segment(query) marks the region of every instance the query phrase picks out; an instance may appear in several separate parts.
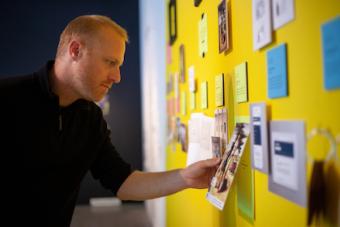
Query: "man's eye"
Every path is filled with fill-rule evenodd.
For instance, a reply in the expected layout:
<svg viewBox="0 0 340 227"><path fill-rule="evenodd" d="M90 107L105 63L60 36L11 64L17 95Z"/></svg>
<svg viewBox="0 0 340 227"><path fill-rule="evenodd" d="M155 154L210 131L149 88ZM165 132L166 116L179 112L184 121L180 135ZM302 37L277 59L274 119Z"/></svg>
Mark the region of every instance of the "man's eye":
<svg viewBox="0 0 340 227"><path fill-rule="evenodd" d="M116 62L111 60L107 60L107 63L111 66L115 66L116 64Z"/></svg>

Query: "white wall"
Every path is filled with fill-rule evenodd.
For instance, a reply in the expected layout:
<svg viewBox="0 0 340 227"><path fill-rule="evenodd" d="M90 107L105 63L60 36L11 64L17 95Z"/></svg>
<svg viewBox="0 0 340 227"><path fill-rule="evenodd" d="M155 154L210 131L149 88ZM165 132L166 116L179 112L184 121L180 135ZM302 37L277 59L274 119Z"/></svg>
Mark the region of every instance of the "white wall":
<svg viewBox="0 0 340 227"><path fill-rule="evenodd" d="M141 68L142 112L143 142L144 166L144 170L149 171L165 171L166 128L166 86L165 75L166 71L165 58L165 5L164 0L139 0L140 14ZM165 227L165 198L150 200L146 202L147 211L154 227Z"/></svg>

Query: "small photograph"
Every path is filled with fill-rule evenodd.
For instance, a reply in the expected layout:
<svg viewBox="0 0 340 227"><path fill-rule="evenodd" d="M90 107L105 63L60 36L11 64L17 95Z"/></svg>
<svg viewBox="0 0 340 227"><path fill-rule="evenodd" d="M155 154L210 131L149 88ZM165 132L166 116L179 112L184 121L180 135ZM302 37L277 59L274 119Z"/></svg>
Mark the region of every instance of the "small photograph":
<svg viewBox="0 0 340 227"><path fill-rule="evenodd" d="M187 128L185 124L181 123L179 129L179 137L181 145L181 148L183 152L187 152L188 147L187 132Z"/></svg>
<svg viewBox="0 0 340 227"><path fill-rule="evenodd" d="M245 123L237 123L230 141L225 152L222 157L222 160L215 174L210 183L209 189L207 195L207 199L215 206L221 210L223 210L224 205L228 195L229 189L231 188L235 175L237 171L238 165L243 153L249 134L249 124Z"/></svg>
<svg viewBox="0 0 340 227"><path fill-rule="evenodd" d="M177 15L176 4L176 0L171 0L169 1L168 10L168 16L169 34L169 44L172 45L175 41L177 37Z"/></svg>
<svg viewBox="0 0 340 227"><path fill-rule="evenodd" d="M180 73L179 77L180 76L179 80L181 80L178 82L183 83L185 83L185 59L184 46L185 45L181 44L179 50L179 58L180 62L179 63Z"/></svg>
<svg viewBox="0 0 340 227"><path fill-rule="evenodd" d="M194 0L194 6L197 7L199 6L202 0Z"/></svg>
<svg viewBox="0 0 340 227"><path fill-rule="evenodd" d="M174 77L172 73L169 73L169 74L167 82L166 90L167 94L171 94L169 93L173 92L174 88Z"/></svg>
<svg viewBox="0 0 340 227"><path fill-rule="evenodd" d="M214 127L215 125L214 132L214 136L220 138L220 152L221 156L222 156L226 149L226 148L228 141L228 137L227 118L227 112L226 108L222 108L224 109L216 109L214 114L215 118Z"/></svg>
<svg viewBox="0 0 340 227"><path fill-rule="evenodd" d="M228 24L228 13L227 9L226 0L222 0L220 4L218 6L218 20L219 38L219 53L221 53L229 49L229 43Z"/></svg>
<svg viewBox="0 0 340 227"><path fill-rule="evenodd" d="M181 141L181 137L180 132L181 122L179 117L176 117L175 124L175 128L176 128L175 132L175 136L176 142L180 142Z"/></svg>
<svg viewBox="0 0 340 227"><path fill-rule="evenodd" d="M212 147L212 151L213 157L219 157L217 158L221 157L221 144L220 137L212 136L211 139Z"/></svg>

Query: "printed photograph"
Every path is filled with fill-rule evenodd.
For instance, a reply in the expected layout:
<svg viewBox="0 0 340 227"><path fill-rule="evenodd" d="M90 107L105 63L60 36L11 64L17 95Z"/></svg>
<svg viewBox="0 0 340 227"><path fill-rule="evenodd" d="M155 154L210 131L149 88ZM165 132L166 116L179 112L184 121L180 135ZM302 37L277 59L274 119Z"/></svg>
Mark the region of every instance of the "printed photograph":
<svg viewBox="0 0 340 227"><path fill-rule="evenodd" d="M221 144L220 137L212 136L211 139L212 147L212 151L213 157L221 157Z"/></svg>
<svg viewBox="0 0 340 227"><path fill-rule="evenodd" d="M209 189L207 195L207 199L214 205L221 210L223 209L229 191L231 187L241 158L249 135L249 124L245 123L237 123L232 136L225 152L222 157L222 161L210 183Z"/></svg>
<svg viewBox="0 0 340 227"><path fill-rule="evenodd" d="M227 9L226 0L222 0L218 7L218 21L219 39L219 53L221 53L229 49L229 43L228 24L228 13Z"/></svg>
<svg viewBox="0 0 340 227"><path fill-rule="evenodd" d="M185 81L185 59L184 46L185 45L181 44L179 50L179 59L180 63L179 61L180 73L180 77L179 79L181 83L184 83Z"/></svg>
<svg viewBox="0 0 340 227"><path fill-rule="evenodd" d="M176 0L171 0L169 1L168 10L168 15L169 33L169 44L172 45L175 41L177 37L177 17L176 4Z"/></svg>
<svg viewBox="0 0 340 227"><path fill-rule="evenodd" d="M181 146L181 149L183 152L187 152L188 148L187 130L187 128L185 124L181 123L179 127L179 138Z"/></svg>

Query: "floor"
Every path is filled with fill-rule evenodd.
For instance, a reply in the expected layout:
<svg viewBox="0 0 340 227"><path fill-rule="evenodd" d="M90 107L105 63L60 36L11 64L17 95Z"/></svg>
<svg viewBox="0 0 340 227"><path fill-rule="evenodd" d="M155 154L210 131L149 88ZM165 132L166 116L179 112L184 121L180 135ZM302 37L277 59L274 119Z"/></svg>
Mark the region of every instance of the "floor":
<svg viewBox="0 0 340 227"><path fill-rule="evenodd" d="M147 216L144 204L141 203L133 204L123 204L119 206L105 207L92 207L88 205L78 205L75 210L72 221L71 227L151 227L151 224Z"/></svg>

